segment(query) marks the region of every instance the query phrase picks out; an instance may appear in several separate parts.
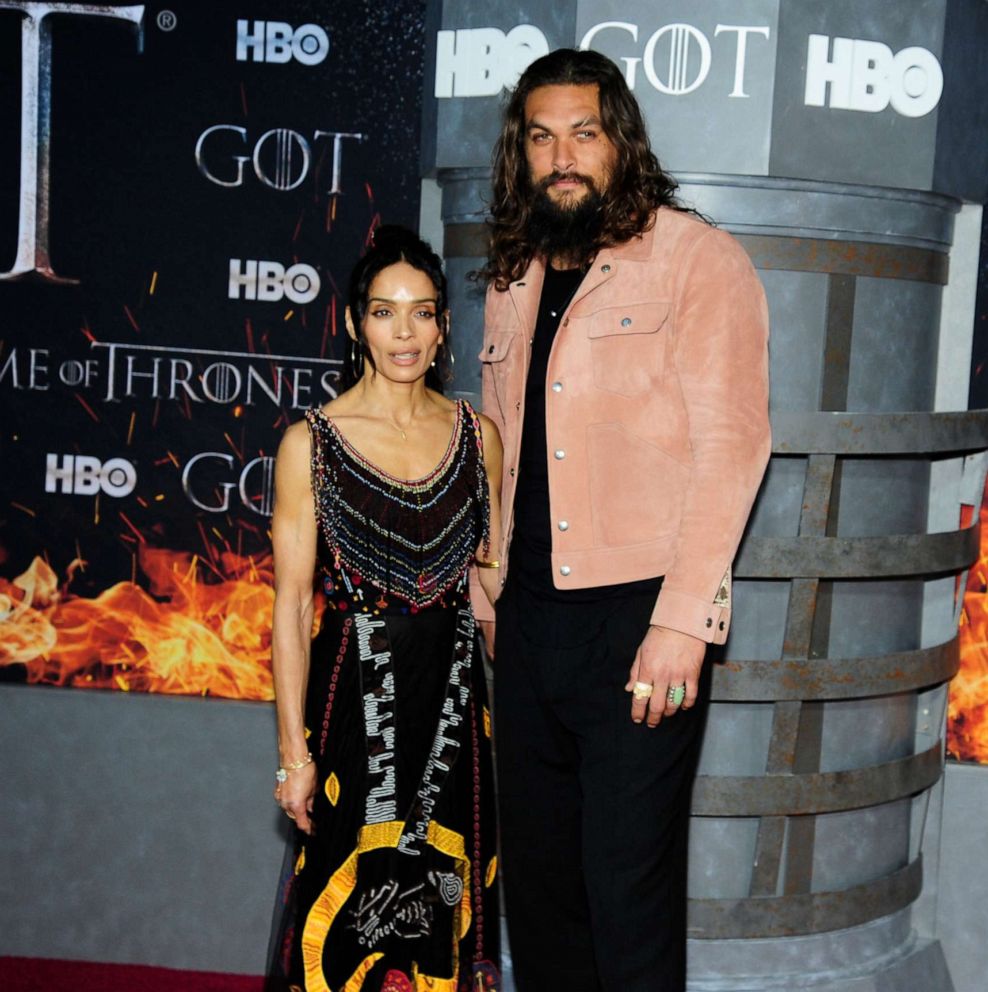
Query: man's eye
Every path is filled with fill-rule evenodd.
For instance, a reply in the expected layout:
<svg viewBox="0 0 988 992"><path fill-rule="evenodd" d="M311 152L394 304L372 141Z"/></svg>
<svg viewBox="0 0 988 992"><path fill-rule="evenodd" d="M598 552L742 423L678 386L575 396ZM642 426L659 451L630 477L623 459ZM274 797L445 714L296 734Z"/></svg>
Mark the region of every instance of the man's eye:
<svg viewBox="0 0 988 992"><path fill-rule="evenodd" d="M547 143L550 139L549 135L544 133L540 133L532 136L532 141L537 144L543 144Z"/></svg>

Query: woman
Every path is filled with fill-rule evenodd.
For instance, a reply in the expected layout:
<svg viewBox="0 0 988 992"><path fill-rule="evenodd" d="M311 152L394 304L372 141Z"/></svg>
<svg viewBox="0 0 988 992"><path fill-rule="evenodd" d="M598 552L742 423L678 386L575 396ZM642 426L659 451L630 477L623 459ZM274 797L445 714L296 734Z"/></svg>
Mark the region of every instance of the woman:
<svg viewBox="0 0 988 992"><path fill-rule="evenodd" d="M467 595L467 572L476 562L481 586L492 602L497 595L496 526L502 448L495 427L463 400L452 402L438 391L449 352L447 289L439 258L410 231L382 227L351 277L345 327L351 339L343 393L286 431L276 461L276 500L272 531L275 561L273 656L280 756L275 799L299 829L273 968L291 989L399 992L422 988L463 992L497 988L496 858L489 748L490 724L482 666L474 647L474 622ZM312 642L314 571L327 597L320 631Z"/></svg>

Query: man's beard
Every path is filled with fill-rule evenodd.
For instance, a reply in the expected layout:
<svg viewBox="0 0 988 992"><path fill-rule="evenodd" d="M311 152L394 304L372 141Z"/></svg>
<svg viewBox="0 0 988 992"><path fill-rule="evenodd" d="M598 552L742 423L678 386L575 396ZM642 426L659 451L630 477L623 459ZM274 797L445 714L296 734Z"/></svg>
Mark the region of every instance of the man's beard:
<svg viewBox="0 0 988 992"><path fill-rule="evenodd" d="M532 190L532 207L528 230L530 242L538 254L550 259L556 258L570 264L584 264L595 254L603 224L603 197L591 178L570 173L549 175ZM578 178L586 185L587 193L574 203L558 202L550 198L548 189L551 184L563 178Z"/></svg>

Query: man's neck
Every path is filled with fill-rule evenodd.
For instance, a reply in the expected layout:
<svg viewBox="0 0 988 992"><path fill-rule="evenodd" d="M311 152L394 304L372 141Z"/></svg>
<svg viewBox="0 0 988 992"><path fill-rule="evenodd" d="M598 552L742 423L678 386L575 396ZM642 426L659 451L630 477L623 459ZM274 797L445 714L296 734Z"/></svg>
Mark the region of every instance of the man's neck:
<svg viewBox="0 0 988 992"><path fill-rule="evenodd" d="M576 269L582 267L582 259L574 255L565 254L554 254L549 257L549 265L554 269L558 271L566 271Z"/></svg>

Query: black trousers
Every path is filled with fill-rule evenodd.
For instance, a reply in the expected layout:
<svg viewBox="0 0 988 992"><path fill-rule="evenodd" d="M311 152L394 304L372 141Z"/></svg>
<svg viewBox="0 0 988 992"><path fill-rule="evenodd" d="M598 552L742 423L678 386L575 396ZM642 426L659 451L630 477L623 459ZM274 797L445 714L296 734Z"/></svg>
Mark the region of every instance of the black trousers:
<svg viewBox="0 0 988 992"><path fill-rule="evenodd" d="M630 696L623 688L636 650L647 630L655 595L627 595L577 605L545 602L510 581L498 603L495 672L495 742L498 776L503 879L513 967L519 992L681 992L685 989L686 881L689 804L706 707L706 686L701 686L701 702L652 728L630 721Z"/></svg>

